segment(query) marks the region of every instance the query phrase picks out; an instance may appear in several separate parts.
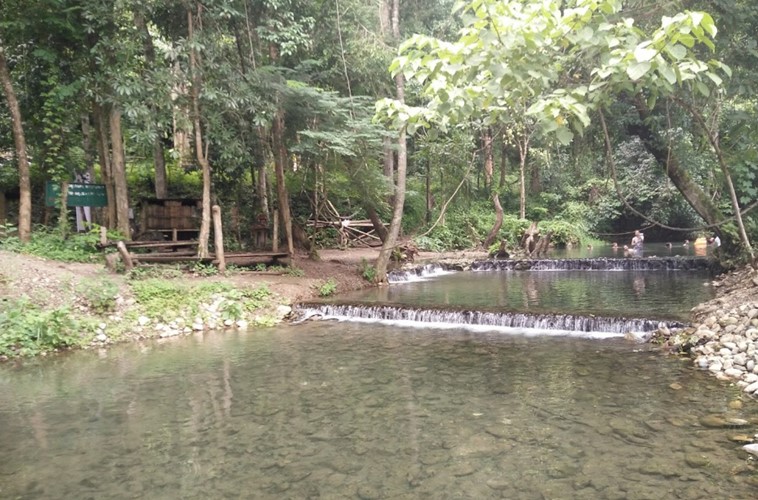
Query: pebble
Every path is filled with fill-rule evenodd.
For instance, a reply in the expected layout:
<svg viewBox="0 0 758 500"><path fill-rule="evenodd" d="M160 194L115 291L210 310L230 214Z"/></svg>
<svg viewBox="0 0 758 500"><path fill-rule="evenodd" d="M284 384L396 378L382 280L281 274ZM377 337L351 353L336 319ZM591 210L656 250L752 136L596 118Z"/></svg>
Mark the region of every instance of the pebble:
<svg viewBox="0 0 758 500"><path fill-rule="evenodd" d="M758 301L730 308L731 301L721 297L709 303L698 306L693 309L694 314L701 317L700 321L682 329L674 330L668 337L665 331L659 330L658 335L668 339L668 343L679 351L690 352L693 356L693 362L697 367L707 370L720 380L733 381L747 394L758 398L758 330L748 325L758 320Z"/></svg>

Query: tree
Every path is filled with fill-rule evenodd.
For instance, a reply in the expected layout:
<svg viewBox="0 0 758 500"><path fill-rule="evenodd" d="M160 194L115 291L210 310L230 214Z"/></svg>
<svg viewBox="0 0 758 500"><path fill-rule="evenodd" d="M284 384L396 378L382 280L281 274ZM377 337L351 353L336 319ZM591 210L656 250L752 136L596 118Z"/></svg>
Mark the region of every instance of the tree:
<svg viewBox="0 0 758 500"><path fill-rule="evenodd" d="M27 154L27 149L22 117L18 101L8 67L3 40L0 38L0 79L5 95L9 111L11 115L16 157L18 166L20 197L18 225L19 240L25 243L29 242L31 233L31 213L32 209L31 200L30 169Z"/></svg>
<svg viewBox="0 0 758 500"><path fill-rule="evenodd" d="M678 162L663 162L662 136L655 131L647 118L659 99L692 94L710 95L712 87L718 88L731 70L718 60L700 60L699 49L714 49L715 26L711 16L703 12L685 12L663 17L657 29L646 32L623 14L621 2L614 0L564 2L555 0L531 2L476 0L459 4L458 9L465 21L458 40L452 44L431 37L415 36L402 45L400 55L393 63L393 71L404 74L420 84L429 100L425 108L413 108L397 102L382 102L379 109L387 116L410 127L427 126L431 123L444 127L468 118L483 115L493 121L500 116L518 114L518 109L535 121L542 133L553 134L563 144L571 143L575 133L583 134L590 124L593 111L602 111L622 96L630 96L639 113L642 138L667 172L672 181L696 211L718 231L724 219L700 187L690 181L685 169ZM749 251L750 243L741 235L743 247ZM735 215L740 207L732 202ZM514 104L529 102L526 108Z"/></svg>
<svg viewBox="0 0 758 500"><path fill-rule="evenodd" d="M386 278L387 268L391 254L399 236L405 200L407 159L406 128L403 124L399 130L397 141L396 182L393 194L393 213L387 236L383 243L382 248L375 264L376 272L375 280L379 283L384 282ZM399 40L400 32L399 0L393 0L392 9L392 28L394 37ZM404 103L405 95L405 78L403 74L397 73L395 77L397 102Z"/></svg>

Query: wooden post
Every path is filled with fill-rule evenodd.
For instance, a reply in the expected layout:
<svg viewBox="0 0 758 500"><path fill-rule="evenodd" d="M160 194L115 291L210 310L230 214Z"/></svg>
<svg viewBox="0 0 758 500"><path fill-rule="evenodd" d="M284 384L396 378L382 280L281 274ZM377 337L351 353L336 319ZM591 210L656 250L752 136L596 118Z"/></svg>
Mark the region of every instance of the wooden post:
<svg viewBox="0 0 758 500"><path fill-rule="evenodd" d="M212 217L214 229L214 239L216 258L218 265L219 272L225 272L226 268L223 244L223 237L221 215L220 207L217 205L212 206Z"/></svg>
<svg viewBox="0 0 758 500"><path fill-rule="evenodd" d="M176 228L173 228L172 231L172 241L178 241L178 232Z"/></svg>
<svg viewBox="0 0 758 500"><path fill-rule="evenodd" d="M272 250L274 253L278 252L279 240L279 214L278 210L274 210L273 213L272 238L272 245L273 243Z"/></svg>
<svg viewBox="0 0 758 500"><path fill-rule="evenodd" d="M107 239L107 229L105 226L101 226L100 229L100 245L104 247L105 246L106 246L108 242Z"/></svg>
<svg viewBox="0 0 758 500"><path fill-rule="evenodd" d="M117 248L123 260L126 271L130 271L134 266L131 257L127 248L123 241L119 241L117 244Z"/></svg>

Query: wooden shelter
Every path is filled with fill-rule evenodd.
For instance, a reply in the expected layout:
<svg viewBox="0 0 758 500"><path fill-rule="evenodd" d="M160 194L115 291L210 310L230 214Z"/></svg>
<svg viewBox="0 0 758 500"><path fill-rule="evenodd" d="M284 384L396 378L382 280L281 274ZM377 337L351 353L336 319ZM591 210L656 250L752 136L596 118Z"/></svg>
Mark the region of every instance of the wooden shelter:
<svg viewBox="0 0 758 500"><path fill-rule="evenodd" d="M134 239L148 239L152 240L167 239L174 241L196 239L199 234L202 211L202 200L185 198L163 199L150 198L142 200L140 204L140 220L139 231ZM160 234L160 239L156 236Z"/></svg>

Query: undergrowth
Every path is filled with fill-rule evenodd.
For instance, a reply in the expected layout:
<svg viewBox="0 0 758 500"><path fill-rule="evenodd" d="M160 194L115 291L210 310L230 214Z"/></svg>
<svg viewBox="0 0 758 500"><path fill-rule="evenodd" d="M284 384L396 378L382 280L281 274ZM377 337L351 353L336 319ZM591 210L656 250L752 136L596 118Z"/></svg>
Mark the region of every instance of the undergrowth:
<svg viewBox="0 0 758 500"><path fill-rule="evenodd" d="M89 323L75 318L68 307L62 307L51 310L44 310L24 299L14 301L6 301L0 312L0 355L9 357L32 356L85 344L91 336L93 329Z"/></svg>

